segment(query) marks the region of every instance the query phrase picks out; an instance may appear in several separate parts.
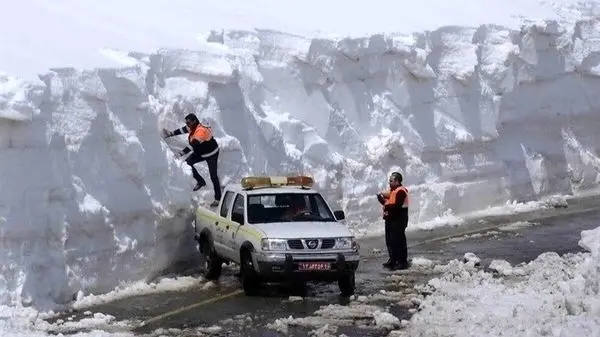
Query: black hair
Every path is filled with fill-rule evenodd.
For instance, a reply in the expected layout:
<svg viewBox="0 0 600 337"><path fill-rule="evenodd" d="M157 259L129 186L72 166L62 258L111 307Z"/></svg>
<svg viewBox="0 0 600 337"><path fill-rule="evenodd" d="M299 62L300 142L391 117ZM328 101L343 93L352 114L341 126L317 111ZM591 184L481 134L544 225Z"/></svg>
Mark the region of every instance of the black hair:
<svg viewBox="0 0 600 337"><path fill-rule="evenodd" d="M199 120L197 116L195 114L191 113L186 116L185 115L185 120L187 120L195 122L199 122Z"/></svg>
<svg viewBox="0 0 600 337"><path fill-rule="evenodd" d="M402 183L403 179L403 177L401 173L397 172L392 172L391 175L398 183Z"/></svg>

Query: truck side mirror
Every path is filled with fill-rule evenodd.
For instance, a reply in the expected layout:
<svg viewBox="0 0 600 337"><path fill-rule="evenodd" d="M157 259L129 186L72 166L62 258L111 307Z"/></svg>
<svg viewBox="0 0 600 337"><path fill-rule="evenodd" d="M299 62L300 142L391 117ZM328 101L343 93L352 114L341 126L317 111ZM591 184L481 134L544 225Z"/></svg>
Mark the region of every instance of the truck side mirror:
<svg viewBox="0 0 600 337"><path fill-rule="evenodd" d="M343 210L336 210L338 211L334 211L334 216L336 219L337 220L344 220L345 218L345 214Z"/></svg>
<svg viewBox="0 0 600 337"><path fill-rule="evenodd" d="M231 217L233 222L240 223L238 224L243 225L244 223L244 218L243 214L239 213L232 213Z"/></svg>

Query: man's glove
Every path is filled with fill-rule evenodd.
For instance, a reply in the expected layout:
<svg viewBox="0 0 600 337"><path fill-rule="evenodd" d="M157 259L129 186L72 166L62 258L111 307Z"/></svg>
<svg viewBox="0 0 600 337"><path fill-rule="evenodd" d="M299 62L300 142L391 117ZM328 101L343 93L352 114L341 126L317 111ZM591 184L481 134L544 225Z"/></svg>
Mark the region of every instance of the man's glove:
<svg viewBox="0 0 600 337"><path fill-rule="evenodd" d="M377 196L378 201L382 203L386 200L385 199L381 193L378 193Z"/></svg>
<svg viewBox="0 0 600 337"><path fill-rule="evenodd" d="M167 138L173 136L173 132L167 130L163 128L162 132L163 136L163 138Z"/></svg>

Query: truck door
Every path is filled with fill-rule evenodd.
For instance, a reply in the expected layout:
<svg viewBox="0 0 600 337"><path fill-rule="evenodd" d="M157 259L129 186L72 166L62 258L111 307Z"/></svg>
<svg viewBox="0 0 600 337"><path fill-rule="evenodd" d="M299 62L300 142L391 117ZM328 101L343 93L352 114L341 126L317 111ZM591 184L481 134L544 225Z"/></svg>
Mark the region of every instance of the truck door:
<svg viewBox="0 0 600 337"><path fill-rule="evenodd" d="M238 233L239 228L244 224L245 220L245 197L241 194L237 194L233 203L230 217L230 221L226 228L226 246L230 249L229 254L230 259L235 259L239 257L239 248L236 242L236 237Z"/></svg>
<svg viewBox="0 0 600 337"><path fill-rule="evenodd" d="M224 255L227 253L226 244L226 239L225 228L228 221L229 216L232 202L234 194L232 191L227 191L224 196L219 213L219 217L214 220L214 226L212 230L213 234L213 238L215 249L219 255Z"/></svg>

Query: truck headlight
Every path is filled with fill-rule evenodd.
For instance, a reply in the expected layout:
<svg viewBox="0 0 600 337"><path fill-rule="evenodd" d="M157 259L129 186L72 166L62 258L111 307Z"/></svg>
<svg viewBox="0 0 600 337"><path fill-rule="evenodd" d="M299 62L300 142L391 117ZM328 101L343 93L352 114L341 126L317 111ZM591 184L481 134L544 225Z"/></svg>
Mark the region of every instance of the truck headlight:
<svg viewBox="0 0 600 337"><path fill-rule="evenodd" d="M342 238L337 238L336 243L336 249L357 249L357 243L353 237L340 237Z"/></svg>
<svg viewBox="0 0 600 337"><path fill-rule="evenodd" d="M286 240L282 239L275 239L265 238L261 240L261 249L264 251L283 251L287 249L287 244Z"/></svg>

